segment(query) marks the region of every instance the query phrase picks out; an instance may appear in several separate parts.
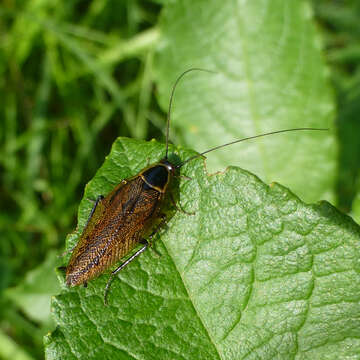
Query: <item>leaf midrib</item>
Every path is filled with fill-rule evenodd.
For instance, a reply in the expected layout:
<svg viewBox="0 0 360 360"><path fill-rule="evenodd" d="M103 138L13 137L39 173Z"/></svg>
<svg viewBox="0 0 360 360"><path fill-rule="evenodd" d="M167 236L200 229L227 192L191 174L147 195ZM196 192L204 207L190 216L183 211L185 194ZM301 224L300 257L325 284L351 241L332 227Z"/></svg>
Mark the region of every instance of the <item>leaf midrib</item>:
<svg viewBox="0 0 360 360"><path fill-rule="evenodd" d="M178 273L187 295L194 310L205 332L208 337L209 340L213 345L220 360L223 360L223 358L220 351L217 346L215 341L211 335L211 334L205 324L202 317L196 307L194 302L190 291L185 279L184 279L183 275L180 271L175 260L176 258L170 249L163 240L161 240L169 256L170 257L177 272Z"/></svg>

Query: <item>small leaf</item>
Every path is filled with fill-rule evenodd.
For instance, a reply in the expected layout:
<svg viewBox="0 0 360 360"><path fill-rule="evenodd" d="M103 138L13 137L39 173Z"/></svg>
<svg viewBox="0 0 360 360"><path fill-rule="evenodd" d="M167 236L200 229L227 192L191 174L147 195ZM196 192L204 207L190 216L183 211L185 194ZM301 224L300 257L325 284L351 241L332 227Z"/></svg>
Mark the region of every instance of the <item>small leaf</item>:
<svg viewBox="0 0 360 360"><path fill-rule="evenodd" d="M306 205L285 188L277 184L268 187L254 175L235 167L230 167L223 173L208 175L200 158L185 165L180 171L192 180L180 179L179 189L173 187L171 191L177 195L177 202L185 211L196 212L193 216L177 211L171 214L167 227L155 240L155 246L161 257L149 250L127 266L114 281L109 296L109 307L103 306L103 294L108 275L103 275L89 283L87 288L64 288L63 292L53 300L52 309L58 326L56 331L45 339L47 359L212 359L241 359L250 358L273 359L353 358L360 347L360 229L350 218L341 214L326 202L316 205ZM154 163L164 156L164 144L119 138L114 144L110 154L94 178L87 186L79 212L79 230L67 239L69 248L76 242L92 207L92 202L98 195L107 193L117 183L144 168L149 160ZM179 157L186 160L193 152L178 149Z"/></svg>
<svg viewBox="0 0 360 360"><path fill-rule="evenodd" d="M172 115L173 125L180 129L184 139L181 143L196 147L196 151L202 151L214 146L237 139L288 128L313 127L333 129L334 101L328 81L328 72L321 54L321 42L312 21L312 12L308 2L283 0L231 1L222 2L205 0L197 1L184 0L169 4L164 8L161 18L162 39L155 62L159 96L163 109L167 110L170 90L179 74L190 68L198 67L216 71L216 74L190 72L179 84L176 91ZM334 130L324 134L317 132L295 132L250 141L220 150L209 156L208 167L212 170L223 168L228 165L238 165L258 175L267 183L277 181L287 186L307 202L323 199L332 200L335 177L336 156L337 148Z"/></svg>

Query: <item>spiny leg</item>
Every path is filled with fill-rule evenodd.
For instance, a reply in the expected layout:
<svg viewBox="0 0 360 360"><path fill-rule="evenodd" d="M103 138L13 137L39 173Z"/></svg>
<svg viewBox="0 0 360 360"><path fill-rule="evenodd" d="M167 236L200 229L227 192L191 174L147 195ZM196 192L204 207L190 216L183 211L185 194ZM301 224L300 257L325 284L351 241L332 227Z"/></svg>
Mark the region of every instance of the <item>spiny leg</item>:
<svg viewBox="0 0 360 360"><path fill-rule="evenodd" d="M87 221L85 225L85 229L86 228L92 217L95 211L97 206L100 202L101 201L105 198L104 197L103 195L99 195L96 200L94 205L90 213Z"/></svg>
<svg viewBox="0 0 360 360"><path fill-rule="evenodd" d="M153 240L152 242L153 237L157 234L166 223L167 221L166 215L164 214L160 214L161 220L160 222L149 236L148 239L141 239L139 242L142 244L147 244L149 245L151 250L159 257L162 255L153 247Z"/></svg>
<svg viewBox="0 0 360 360"><path fill-rule="evenodd" d="M112 272L108 281L105 288L104 293L104 305L107 306L107 296L112 282L115 275L120 271L127 265L131 262L138 256L143 252L144 252L149 245L146 241L146 245L145 243L144 246L137 251L128 259Z"/></svg>
<svg viewBox="0 0 360 360"><path fill-rule="evenodd" d="M152 239L156 234L165 224L167 220L165 213L160 215L161 219L161 220L154 230L149 236L149 241L145 239L141 239L139 242L144 245L144 246L137 251L128 259L112 272L108 281L105 287L104 294L104 303L107 307L107 296L112 282L115 275L120 271L127 265L143 252L145 251L148 246L150 246L154 251L157 255L161 256L152 246Z"/></svg>
<svg viewBox="0 0 360 360"><path fill-rule="evenodd" d="M158 216L162 219L161 220L150 235L149 236L149 240L144 240L150 243L150 247L151 246L153 237L157 234L166 223L167 222L167 218L165 214L161 214Z"/></svg>
<svg viewBox="0 0 360 360"><path fill-rule="evenodd" d="M191 212L191 213L186 211L178 206L175 201L171 193L170 194L170 199L174 207L179 211L187 215L195 215L195 212Z"/></svg>
<svg viewBox="0 0 360 360"><path fill-rule="evenodd" d="M174 175L174 177L187 180L192 180L192 178L185 175L180 175L182 174L178 175Z"/></svg>

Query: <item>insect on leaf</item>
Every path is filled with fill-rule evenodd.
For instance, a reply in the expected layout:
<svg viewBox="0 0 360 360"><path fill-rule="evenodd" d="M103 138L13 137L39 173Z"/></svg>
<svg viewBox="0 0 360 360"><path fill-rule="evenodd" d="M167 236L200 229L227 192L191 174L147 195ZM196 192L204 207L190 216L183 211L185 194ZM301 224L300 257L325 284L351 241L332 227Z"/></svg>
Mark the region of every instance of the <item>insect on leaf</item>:
<svg viewBox="0 0 360 360"><path fill-rule="evenodd" d="M201 158L182 167L181 172L192 180L181 179L177 199L179 206L194 213L193 217L178 211L172 213L166 228L155 239L156 250L161 253L160 257L149 249L120 273L112 285L107 308L103 304L103 290L108 277L104 275L90 282L87 288L66 288L52 301L52 312L59 327L45 339L47 359L69 358L84 359L244 359L254 356L262 359L287 358L307 359L324 358L330 354L332 358L354 357L359 350L360 308L359 300L360 288L360 229L350 218L341 214L326 202L315 205L306 205L284 187L274 184L269 187L252 174L232 166L224 172L208 176ZM148 156L151 162L163 157L165 149L163 144L119 138L114 144L110 154L92 181L88 184L79 212L80 231L86 220L92 206L90 200L110 190L117 182L136 173L146 166ZM67 239L69 248L78 239L79 231ZM188 158L194 152L179 150L180 159Z"/></svg>

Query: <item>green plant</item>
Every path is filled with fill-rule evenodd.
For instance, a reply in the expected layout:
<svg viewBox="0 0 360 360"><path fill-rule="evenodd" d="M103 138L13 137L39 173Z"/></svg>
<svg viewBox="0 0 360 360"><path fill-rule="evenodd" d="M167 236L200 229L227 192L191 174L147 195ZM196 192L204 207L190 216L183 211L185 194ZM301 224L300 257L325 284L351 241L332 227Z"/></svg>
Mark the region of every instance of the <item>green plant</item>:
<svg viewBox="0 0 360 360"><path fill-rule="evenodd" d="M178 85L172 115L171 140L199 151L229 140L281 128L305 126L331 127L328 134L308 133L282 135L243 144L208 155L208 172L233 164L247 169L262 179L234 167L208 178L200 159L182 169L193 181L182 181L176 195L182 206L196 209L195 218L171 211L168 226L155 243L162 255L160 259L148 251L121 273L112 286L109 309L100 306L106 274L90 283L88 289L64 289L52 302L58 328L45 338L47 358L85 357L95 353L114 358L213 358L262 357L333 358L358 356L358 226L328 204L307 205L281 186L268 187L263 182L279 181L307 203L326 198L358 217L358 173L356 124L359 15L356 0L337 4L324 0L313 4L323 32L320 38L308 2L270 1L233 2L173 1L169 3L137 1L62 2L41 0L30 2L6 2L1 6L0 57L1 88L0 159L2 185L0 226L5 240L0 244L1 289L7 289L0 298L0 357L6 358L17 345L19 356L42 358L41 337L51 326L48 316L29 304L35 298L43 299L58 292L52 276L38 288L35 282L57 264L48 251L62 246L64 235L76 226L75 214L85 184L96 172L114 142L111 155L88 186L79 209L79 230L68 238L68 247L75 242L91 207L89 200L109 190L112 185L143 168L149 156L154 162L163 155L163 145L116 137L161 138L170 89L179 73L192 66L216 70L217 74L193 73ZM330 81L335 85L339 121L333 126L336 107ZM324 46L330 67L325 66L321 51ZM179 149L182 157L190 152Z"/></svg>

